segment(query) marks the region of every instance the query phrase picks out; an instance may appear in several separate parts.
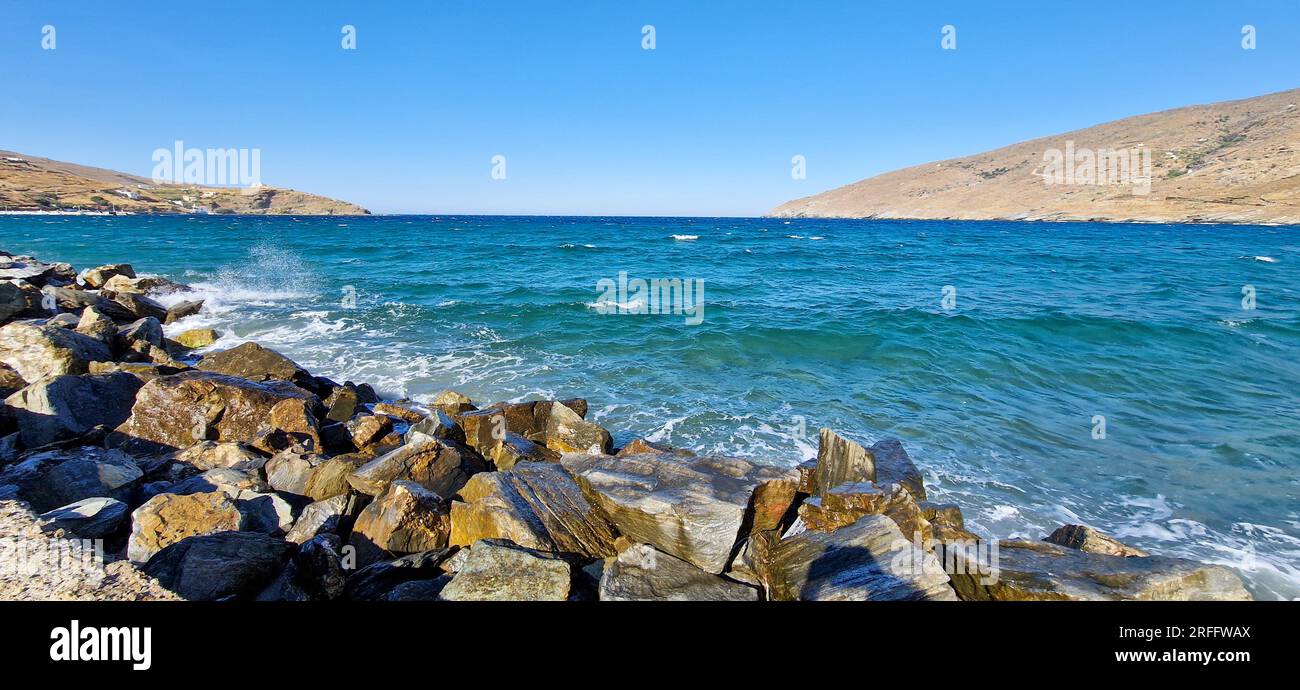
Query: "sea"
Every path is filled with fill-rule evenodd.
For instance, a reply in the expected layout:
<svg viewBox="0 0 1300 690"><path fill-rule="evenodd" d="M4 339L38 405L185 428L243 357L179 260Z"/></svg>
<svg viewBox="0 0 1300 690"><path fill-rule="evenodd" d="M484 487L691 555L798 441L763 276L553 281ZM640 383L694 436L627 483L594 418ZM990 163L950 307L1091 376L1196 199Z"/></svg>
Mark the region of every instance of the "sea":
<svg viewBox="0 0 1300 690"><path fill-rule="evenodd" d="M787 466L815 456L818 428L827 426L864 443L897 436L921 469L933 499L960 504L972 531L991 537L1040 539L1064 523L1085 523L1150 552L1223 564L1240 571L1257 599L1300 599L1300 227L1073 223L904 221L731 218L417 216L282 217L210 216L0 216L0 249L88 267L117 261L194 286L206 309L167 330L212 327L222 334L216 350L255 340L332 379L371 383L386 396L424 400L452 388L480 402L585 397L593 420L614 432L616 444L641 437L689 449Z"/></svg>

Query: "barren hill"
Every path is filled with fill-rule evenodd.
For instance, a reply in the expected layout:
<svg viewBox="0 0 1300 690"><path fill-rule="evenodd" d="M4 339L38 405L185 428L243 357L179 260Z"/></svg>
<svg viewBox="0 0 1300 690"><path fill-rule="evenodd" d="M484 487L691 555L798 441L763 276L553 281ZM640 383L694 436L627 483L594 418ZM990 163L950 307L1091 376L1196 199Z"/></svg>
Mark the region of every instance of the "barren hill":
<svg viewBox="0 0 1300 690"><path fill-rule="evenodd" d="M905 168L783 204L770 213L779 217L824 217L942 219L1085 220L1165 222L1300 223L1300 93L1299 89L1247 99L1186 107L1123 119L1063 134L1023 142L979 154ZM1103 162L1091 178L1083 172L1089 150L1099 159L1103 151L1136 152L1149 151L1150 187L1132 181L1132 170L1140 170L1144 154L1133 155L1130 177L1105 176ZM1066 149L1074 152L1073 177L1053 176Z"/></svg>
<svg viewBox="0 0 1300 690"><path fill-rule="evenodd" d="M153 182L146 178L105 169L85 166L0 150L0 210L113 210L137 213L199 213L330 215L366 215L369 211L357 205L295 190L266 186L250 189L215 187Z"/></svg>

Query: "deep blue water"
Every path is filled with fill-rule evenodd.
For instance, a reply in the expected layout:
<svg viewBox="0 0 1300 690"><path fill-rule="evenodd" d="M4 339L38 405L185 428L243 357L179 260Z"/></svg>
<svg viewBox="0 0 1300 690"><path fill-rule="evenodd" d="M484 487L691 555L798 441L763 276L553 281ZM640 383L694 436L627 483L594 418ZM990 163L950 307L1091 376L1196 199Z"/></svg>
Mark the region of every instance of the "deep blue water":
<svg viewBox="0 0 1300 690"><path fill-rule="evenodd" d="M120 261L197 286L210 310L171 329L211 325L226 334L218 348L253 339L279 349L320 375L371 382L390 394L421 398L451 386L480 401L580 395L592 401L592 417L624 441L639 435L694 449L793 463L815 454L816 427L829 426L865 441L897 435L921 467L938 498L961 504L973 529L991 535L1041 537L1063 522L1085 522L1154 552L1225 563L1241 569L1259 598L1300 598L1300 228L1214 226L649 218L378 217L340 219L216 217L0 217L0 248L88 266ZM598 282L622 271L632 278L704 279L703 320L692 326L684 314L600 314ZM1243 285L1255 288L1256 309L1243 309ZM1098 415L1105 417L1105 439L1093 438ZM944 305L945 285L954 288L955 304Z"/></svg>

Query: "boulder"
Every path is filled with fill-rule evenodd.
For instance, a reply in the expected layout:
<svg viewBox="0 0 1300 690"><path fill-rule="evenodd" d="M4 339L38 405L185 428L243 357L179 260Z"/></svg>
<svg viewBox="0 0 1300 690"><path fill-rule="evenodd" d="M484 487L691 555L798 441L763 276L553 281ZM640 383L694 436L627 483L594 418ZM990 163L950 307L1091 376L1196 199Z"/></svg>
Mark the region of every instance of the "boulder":
<svg viewBox="0 0 1300 690"><path fill-rule="evenodd" d="M39 289L23 281L0 281L0 323L22 316L36 316L48 314L48 310L44 309L41 304L42 297Z"/></svg>
<svg viewBox="0 0 1300 690"><path fill-rule="evenodd" d="M501 540L483 540L474 544L455 575L442 590L440 596L443 600L456 601L563 601L568 598L571 581L571 566L565 560Z"/></svg>
<svg viewBox="0 0 1300 690"><path fill-rule="evenodd" d="M441 593L451 579L450 575L443 574L431 580L420 580L403 583L393 588L383 597L383 601L439 601Z"/></svg>
<svg viewBox="0 0 1300 690"><path fill-rule="evenodd" d="M75 329L79 322L78 315L71 313L61 313L50 318L46 321L46 325L69 329Z"/></svg>
<svg viewBox="0 0 1300 690"><path fill-rule="evenodd" d="M360 513L352 529L350 545L354 547L358 565L365 565L397 555L413 553L446 547L450 528L447 504L440 496L412 481L398 480L392 482L386 491Z"/></svg>
<svg viewBox="0 0 1300 690"><path fill-rule="evenodd" d="M49 530L63 530L84 539L99 539L108 537L118 531L125 523L130 513L129 505L116 499L105 497L93 497L72 503L39 515L43 528Z"/></svg>
<svg viewBox="0 0 1300 690"><path fill-rule="evenodd" d="M47 278L66 278L66 270L67 264L47 264L29 256L20 256L8 255L0 266L0 280L22 280L29 281L38 286L44 285Z"/></svg>
<svg viewBox="0 0 1300 690"><path fill-rule="evenodd" d="M47 287L41 291L42 312L60 311L76 313L91 308L115 320L128 321L138 317L126 307L98 294L77 288ZM56 309L45 310L51 306Z"/></svg>
<svg viewBox="0 0 1300 690"><path fill-rule="evenodd" d="M182 319L199 313L203 306L204 300L197 300L195 301L182 301L168 307L164 320L164 324L171 324Z"/></svg>
<svg viewBox="0 0 1300 690"><path fill-rule="evenodd" d="M400 401L398 402L383 402L375 403L372 408L375 413L389 416L407 423L414 424L425 418L430 413L410 401Z"/></svg>
<svg viewBox="0 0 1300 690"><path fill-rule="evenodd" d="M610 454L612 450L612 437L605 429L582 418L579 414L563 404L553 404L549 406L545 430L545 445L552 450L562 453L569 452Z"/></svg>
<svg viewBox="0 0 1300 690"><path fill-rule="evenodd" d="M246 342L236 347L205 355L196 367L200 370L244 378L253 381L284 381L291 382L306 390L311 391L315 390L315 380L308 372L286 357L275 351L253 342Z"/></svg>
<svg viewBox="0 0 1300 690"><path fill-rule="evenodd" d="M770 479L759 484L754 490L751 507L752 519L752 530L759 531L779 529L792 521L791 513L799 497L799 478L796 471L790 470L779 479Z"/></svg>
<svg viewBox="0 0 1300 690"><path fill-rule="evenodd" d="M379 414L372 415L358 415L347 421L345 426L353 446L359 450L364 450L378 443L393 430L393 423L389 417Z"/></svg>
<svg viewBox="0 0 1300 690"><path fill-rule="evenodd" d="M137 563L144 563L163 548L189 537L228 531L239 531L245 526L245 517L233 499L221 490L183 495L166 493L155 496L144 503L132 513L132 529L127 550L128 559Z"/></svg>
<svg viewBox="0 0 1300 690"><path fill-rule="evenodd" d="M927 499L922 475L910 458L898 439L885 439L871 446L870 453L874 460L875 475L871 478L878 483L893 483L901 485L910 492L916 501L923 501Z"/></svg>
<svg viewBox="0 0 1300 690"><path fill-rule="evenodd" d="M231 598L246 598L254 596L277 575L288 559L293 546L281 539L263 534L239 532L223 532L187 538L171 545L153 555L143 567L144 573L157 579L162 586L189 600L207 601Z"/></svg>
<svg viewBox="0 0 1300 690"><path fill-rule="evenodd" d="M863 482L844 483L822 493L821 497L810 497L799 506L798 514L807 528L814 531L831 532L855 523L863 516L871 514L881 514L893 520L909 541L919 540L922 545L931 542L934 536L933 529L910 491L899 484Z"/></svg>
<svg viewBox="0 0 1300 690"><path fill-rule="evenodd" d="M360 403L360 399L356 386L345 385L334 388L324 402L328 409L326 419L333 422L346 422L353 417Z"/></svg>
<svg viewBox="0 0 1300 690"><path fill-rule="evenodd" d="M82 277L88 287L95 289L103 288L106 282L115 276L121 275L131 278L137 277L131 264L109 264L85 270Z"/></svg>
<svg viewBox="0 0 1300 690"><path fill-rule="evenodd" d="M1206 600L1215 601L1251 599L1239 576L1228 568L1203 564L1184 559L1155 556L1143 557L1126 557L1087 552L1041 541L1021 540L1004 540L999 542L994 561L997 565L996 573L953 572L952 584L963 600L1023 601L1028 600Z"/></svg>
<svg viewBox="0 0 1300 690"><path fill-rule="evenodd" d="M173 449L184 448L204 439L222 442L244 442L272 453L297 441L319 448L319 433L312 409L318 402L315 396L289 383L280 381L255 382L205 371L187 371L176 375L157 378L146 383L137 394L131 415L118 429L121 434Z"/></svg>
<svg viewBox="0 0 1300 690"><path fill-rule="evenodd" d="M327 534L312 539L300 545L274 580L257 595L257 601L326 601L335 599L342 595L347 578L344 557L340 554L341 543L337 535Z"/></svg>
<svg viewBox="0 0 1300 690"><path fill-rule="evenodd" d="M827 428L822 428L820 432L819 449L814 476L818 495L843 483L875 481L875 463L873 455L859 444L844 438Z"/></svg>
<svg viewBox="0 0 1300 690"><path fill-rule="evenodd" d="M79 436L99 425L115 428L128 418L137 393L143 384L138 378L126 373L65 375L41 379L9 396L5 401L18 425L22 440L26 447L31 448Z"/></svg>
<svg viewBox="0 0 1300 690"><path fill-rule="evenodd" d="M207 327L206 329L193 329L185 331L177 335L174 340L180 345L188 349L197 349L209 346L213 344L220 338L220 334L216 331Z"/></svg>
<svg viewBox="0 0 1300 690"><path fill-rule="evenodd" d="M534 401L518 403L497 403L485 409L464 412L454 417L464 430L468 444L482 454L486 455L504 439L506 432L517 434L533 442L546 444L546 434L552 408L571 404L586 411L586 401L573 400L562 403L551 401ZM570 406L569 411L577 412Z"/></svg>
<svg viewBox="0 0 1300 690"><path fill-rule="evenodd" d="M446 390L437 394L430 404L441 408L461 406L473 406L473 401L468 397L456 391L450 390ZM455 412L450 413L455 415Z"/></svg>
<svg viewBox="0 0 1300 690"><path fill-rule="evenodd" d="M88 498L105 497L126 501L144 474L133 458L120 450L89 447L50 450L30 454L19 463L5 468L0 474L0 485L13 484L24 498L36 512L46 512Z"/></svg>
<svg viewBox="0 0 1300 690"><path fill-rule="evenodd" d="M615 557L607 559L599 583L599 598L603 601L757 601L758 589L701 570L686 562L658 551L649 545L639 544L624 550Z"/></svg>
<svg viewBox="0 0 1300 690"><path fill-rule="evenodd" d="M171 456L173 460L193 467L201 471L223 468L253 470L263 467L267 459L245 444L230 442L221 443L205 440L178 451Z"/></svg>
<svg viewBox="0 0 1300 690"><path fill-rule="evenodd" d="M632 441L617 451L616 455L621 457L624 456L645 453L670 453L689 456L695 455L695 453L689 450L675 448L669 445L650 441L643 438L637 438Z"/></svg>
<svg viewBox="0 0 1300 690"><path fill-rule="evenodd" d="M504 472L487 472L474 475L460 491L460 499L451 504L451 545L469 546L482 539L506 539L518 545L543 551L571 553L594 558L602 558L616 554L614 544L617 534L608 519L587 500L578 485L561 466L547 463L526 463Z"/></svg>
<svg viewBox="0 0 1300 690"><path fill-rule="evenodd" d="M172 294L178 292L189 291L191 287L156 276L147 276L135 277L123 275L116 275L107 279L101 287L102 290L118 293L141 295L156 293L163 294Z"/></svg>
<svg viewBox="0 0 1300 690"><path fill-rule="evenodd" d="M83 309L75 329L78 332L105 344L111 346L114 342L118 332L118 327L115 321L99 309L93 306L88 306Z"/></svg>
<svg viewBox="0 0 1300 690"><path fill-rule="evenodd" d="M272 490L262 479L259 472L255 469L227 468L214 468L170 485L162 493L167 493L183 495L216 491L222 491L233 497L244 491L259 493L267 493Z"/></svg>
<svg viewBox="0 0 1300 690"><path fill-rule="evenodd" d="M925 520L929 522L932 528L935 540L939 543L960 542L972 542L979 541L979 537L965 528L964 518L959 507L954 504L944 504L928 501L918 502L918 506Z"/></svg>
<svg viewBox="0 0 1300 690"><path fill-rule="evenodd" d="M455 443L464 444L466 440L464 432L456 421L449 415L440 409L434 409L430 414L419 421L411 425L404 436L404 443L412 443L420 440L421 435Z"/></svg>
<svg viewBox="0 0 1300 690"><path fill-rule="evenodd" d="M265 465L267 481L274 490L306 497L316 501L347 493L350 488L347 478L367 461L363 458L345 455L327 458L297 449L289 449L276 454Z"/></svg>
<svg viewBox="0 0 1300 690"><path fill-rule="evenodd" d="M729 561L734 545L748 535L742 533L755 489L764 482L787 478L789 472L739 459L716 456L685 456L666 453L646 453L620 457L597 455L566 454L561 463L575 478L590 502L606 514L621 534L636 542L650 544L659 550L687 561L710 573L721 574Z"/></svg>
<svg viewBox="0 0 1300 690"><path fill-rule="evenodd" d="M120 372L129 374L140 380L142 384L161 376L168 376L179 373L187 367L174 367L163 364L123 362L91 362L88 367L88 373L93 374L108 374Z"/></svg>
<svg viewBox="0 0 1300 690"><path fill-rule="evenodd" d="M308 504L304 508L292 527L286 534L285 540L296 543L302 543L324 534L346 535L350 530L356 518L370 498L359 494L342 494Z"/></svg>
<svg viewBox="0 0 1300 690"><path fill-rule="evenodd" d="M497 470L504 471L508 470L523 462L560 462L561 454L544 446L528 440L517 434L507 432L502 442L489 450L488 459L492 461Z"/></svg>
<svg viewBox="0 0 1300 690"><path fill-rule="evenodd" d="M453 553L453 549L444 548L409 555L399 558L370 564L360 569L348 579L344 592L344 599L356 601L375 601L385 599L391 591L405 583L431 581L445 576L444 564Z"/></svg>
<svg viewBox="0 0 1300 690"><path fill-rule="evenodd" d="M143 295L129 292L117 292L112 294L112 301L118 305L136 319L147 318L153 318L161 322L166 320L167 308L156 301Z"/></svg>
<svg viewBox="0 0 1300 690"><path fill-rule="evenodd" d="M830 533L808 530L793 530L772 546L760 570L770 600L852 600L955 600L956 596L942 565L936 557L907 540L893 521L881 515L866 515L851 525Z"/></svg>
<svg viewBox="0 0 1300 690"><path fill-rule="evenodd" d="M439 439L429 439L422 442L404 445L369 462L357 469L348 479L349 484L358 491L373 496L381 495L393 480L408 480L413 481L441 496L452 496L460 490L472 475L489 469L486 463L463 446L453 445Z"/></svg>
<svg viewBox="0 0 1300 690"><path fill-rule="evenodd" d="M1082 525L1071 524L1060 527L1043 541L1090 553L1094 553L1125 557L1138 556L1149 556L1147 552L1127 545L1095 529Z"/></svg>
<svg viewBox="0 0 1300 690"><path fill-rule="evenodd" d="M0 363L0 397L7 397L21 389L25 388L28 384L17 371L10 367L6 364Z"/></svg>
<svg viewBox="0 0 1300 690"><path fill-rule="evenodd" d="M111 360L111 352L106 344L75 331L56 327L16 322L0 327L0 361L12 368L27 381L34 381L49 376L68 374L83 374L87 372L89 362Z"/></svg>

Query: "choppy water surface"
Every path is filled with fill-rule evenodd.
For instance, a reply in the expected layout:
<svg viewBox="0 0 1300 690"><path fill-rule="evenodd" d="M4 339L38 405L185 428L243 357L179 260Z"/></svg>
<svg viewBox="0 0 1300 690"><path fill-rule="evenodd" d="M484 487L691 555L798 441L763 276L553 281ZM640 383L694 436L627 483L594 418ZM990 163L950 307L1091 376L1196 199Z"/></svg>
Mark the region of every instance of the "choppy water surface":
<svg viewBox="0 0 1300 690"><path fill-rule="evenodd" d="M502 218L498 217L228 218L214 217L0 217L0 248L90 266L117 260L194 285L207 300L208 311L170 330L211 325L226 334L218 348L253 339L283 351L318 374L374 383L387 393L421 398L451 386L479 400L582 395L592 402L592 418L614 431L619 442L640 435L689 448L790 464L815 454L815 428L828 425L866 442L889 434L903 439L939 499L961 504L973 529L990 535L1040 537L1062 522L1086 522L1151 551L1229 564L1242 570L1259 598L1300 596L1300 228L660 218ZM622 271L632 278L704 279L704 320L689 326L684 315L602 315L598 282ZM1257 308L1243 309L1243 286L1254 286ZM1093 438L1098 415L1105 417L1105 439Z"/></svg>

